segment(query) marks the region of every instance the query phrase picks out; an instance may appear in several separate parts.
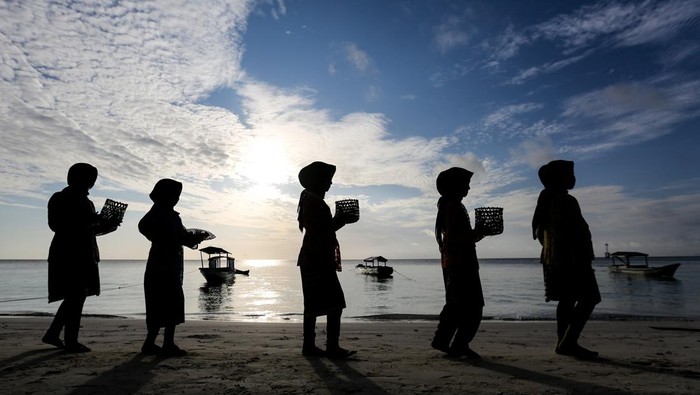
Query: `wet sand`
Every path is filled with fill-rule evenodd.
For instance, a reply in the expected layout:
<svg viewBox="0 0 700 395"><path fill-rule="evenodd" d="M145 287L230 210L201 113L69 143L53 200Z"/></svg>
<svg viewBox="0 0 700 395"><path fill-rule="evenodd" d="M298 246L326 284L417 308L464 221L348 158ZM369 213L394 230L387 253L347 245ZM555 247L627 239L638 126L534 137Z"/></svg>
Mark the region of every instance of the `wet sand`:
<svg viewBox="0 0 700 395"><path fill-rule="evenodd" d="M168 358L141 355L139 351L145 332L145 322L137 319L101 318L84 318L80 341L93 349L86 354L68 354L39 341L51 319L46 317L0 317L0 393L85 394L200 394L273 394L292 393L332 394L359 393L365 394L470 393L501 394L699 394L700 388L700 323L696 321L592 321L587 327L580 343L601 353L600 359L584 360L554 354L555 322L515 322L485 321L471 347L483 356L481 360L452 359L429 347L436 322L384 321L342 324L341 345L359 352L351 361L335 361L322 358L306 358L301 355L301 323L235 323L204 321L191 321L177 327L176 342L189 353L184 357ZM318 323L319 347L324 343L323 323Z"/></svg>

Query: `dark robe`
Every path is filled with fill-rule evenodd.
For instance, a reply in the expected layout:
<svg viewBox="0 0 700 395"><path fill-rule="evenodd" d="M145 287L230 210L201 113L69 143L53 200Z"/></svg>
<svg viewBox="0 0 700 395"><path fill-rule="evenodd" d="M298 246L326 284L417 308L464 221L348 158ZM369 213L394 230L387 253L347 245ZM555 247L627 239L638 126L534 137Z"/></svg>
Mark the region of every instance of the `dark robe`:
<svg viewBox="0 0 700 395"><path fill-rule="evenodd" d="M101 224L93 203L88 199L88 192L69 186L51 196L48 205L48 223L51 230L55 233L49 249L48 264L48 276L49 302L61 300L69 296L91 296L100 294L100 282L98 265L99 259L99 252L96 240L96 233L100 232L105 226Z"/></svg>
<svg viewBox="0 0 700 395"><path fill-rule="evenodd" d="M149 252L144 279L144 285L146 308L146 321L149 328L174 326L185 321L184 296L182 287L184 262L183 245L193 247L197 245L197 240L190 234L185 229L178 213L170 207L154 204L151 209L139 222L139 230L152 244Z"/></svg>
<svg viewBox="0 0 700 395"><path fill-rule="evenodd" d="M591 234L587 223L583 217L578 201L564 189L546 189L541 192L538 202L533 223L534 236L538 239L542 246L541 259L543 266L546 300L572 300L599 303L601 299L592 264L594 257Z"/></svg>
<svg viewBox="0 0 700 395"><path fill-rule="evenodd" d="M435 334L434 344L443 349L449 345L451 338L455 336L453 347L457 349L468 345L475 336L481 321L484 301L479 272L479 267L476 251L476 237L470 223L469 215L459 198L442 197L439 202L439 208L436 220L436 235L441 253L441 260L445 290L445 304L439 316L438 328Z"/></svg>
<svg viewBox="0 0 700 395"><path fill-rule="evenodd" d="M337 276L340 260L339 246L336 237L336 231L343 225L334 221L329 207L320 196L306 189L302 195L299 210L299 220L301 225L305 230L304 238L298 259L301 275L304 300L304 313L317 316L344 309L346 305L343 291Z"/></svg>

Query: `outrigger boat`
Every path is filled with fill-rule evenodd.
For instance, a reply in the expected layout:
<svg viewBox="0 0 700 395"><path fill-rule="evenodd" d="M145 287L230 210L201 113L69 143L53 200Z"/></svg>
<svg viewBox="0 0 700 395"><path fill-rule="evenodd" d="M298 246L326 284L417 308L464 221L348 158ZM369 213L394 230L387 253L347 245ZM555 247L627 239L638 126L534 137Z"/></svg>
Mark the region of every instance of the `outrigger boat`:
<svg viewBox="0 0 700 395"><path fill-rule="evenodd" d="M391 277L393 273L393 268L386 265L388 260L382 256L373 256L364 259L364 264L359 264L356 266L361 273L369 275L374 275L381 278Z"/></svg>
<svg viewBox="0 0 700 395"><path fill-rule="evenodd" d="M610 254L606 254L612 259L612 264L609 268L611 272L618 273L642 275L652 277L673 277L675 272L681 264L677 263L656 267L650 267L648 263L648 254L638 252L624 251L620 251Z"/></svg>
<svg viewBox="0 0 700 395"><path fill-rule="evenodd" d="M235 274L249 275L249 270L242 271L235 269L235 258L228 255L231 253L219 247L208 246L199 250L200 252L201 266L199 270L206 280L209 285L219 285L223 283L229 282L234 279ZM205 265L202 253L207 254L208 256L207 261L208 265L206 267Z"/></svg>

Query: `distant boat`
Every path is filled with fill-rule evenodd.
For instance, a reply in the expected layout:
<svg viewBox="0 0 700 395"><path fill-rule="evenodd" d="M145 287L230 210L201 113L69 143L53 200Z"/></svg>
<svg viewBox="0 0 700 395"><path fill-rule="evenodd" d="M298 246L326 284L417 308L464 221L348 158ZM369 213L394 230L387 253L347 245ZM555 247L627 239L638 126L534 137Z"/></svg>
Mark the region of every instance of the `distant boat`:
<svg viewBox="0 0 700 395"><path fill-rule="evenodd" d="M624 251L621 251L608 254L612 261L612 265L608 269L614 273L619 273L641 275L651 277L673 277L681 263L676 263L658 267L651 267L648 263L648 254L638 252Z"/></svg>
<svg viewBox="0 0 700 395"><path fill-rule="evenodd" d="M204 277L209 285L218 285L232 281L236 274L249 275L249 270L242 271L235 269L235 258L228 255L231 253L219 247L208 246L199 250L200 252L201 263L200 272ZM206 267L202 254L203 253L208 255L207 261L208 265Z"/></svg>
<svg viewBox="0 0 700 395"><path fill-rule="evenodd" d="M356 266L359 269L360 273L376 276L380 278L384 278L391 277L393 273L393 268L385 264L389 261L382 256L373 256L364 259L364 263Z"/></svg>

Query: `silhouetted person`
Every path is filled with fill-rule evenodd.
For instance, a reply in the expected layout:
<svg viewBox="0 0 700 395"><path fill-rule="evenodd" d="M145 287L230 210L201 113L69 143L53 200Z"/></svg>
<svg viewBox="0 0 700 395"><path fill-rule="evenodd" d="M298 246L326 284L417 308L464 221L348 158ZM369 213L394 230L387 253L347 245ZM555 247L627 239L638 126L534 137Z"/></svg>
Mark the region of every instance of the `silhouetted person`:
<svg viewBox="0 0 700 395"><path fill-rule="evenodd" d="M95 210L94 203L87 197L98 176L98 170L88 163L77 163L70 167L67 178L68 186L51 197L48 204L48 223L51 230L55 233L50 246L48 260L48 274L49 302L63 300L55 316L42 341L72 353L89 352L90 348L78 342L82 311L86 297L100 294L100 284L98 264L100 259L95 235L120 224L104 220ZM60 338L60 334L64 327L64 343Z"/></svg>
<svg viewBox="0 0 700 395"><path fill-rule="evenodd" d="M435 228L435 235L441 254L441 263L445 288L445 296L446 302L440 314L438 326L431 344L433 348L457 357L479 358L480 356L468 346L478 331L482 317L484 301L479 273L479 267L476 251L476 242L482 239L483 235L472 229L468 213L461 201L467 195L470 189L469 183L473 173L463 168L454 167L439 173L436 183L437 189L441 196L438 202L438 210Z"/></svg>
<svg viewBox="0 0 700 395"><path fill-rule="evenodd" d="M162 179L157 182L149 196L154 203L152 207L139 222L139 230L151 243L144 279L146 310L147 337L141 349L142 353L149 355L176 356L186 355L186 351L179 348L174 341L175 326L185 321L184 308L184 295L182 287L184 263L183 245L193 248L201 242L205 236L188 233L183 225L178 212L173 209L178 202L183 187L180 182L170 179ZM161 327L165 327L163 346L157 346L155 342Z"/></svg>
<svg viewBox="0 0 700 395"><path fill-rule="evenodd" d="M544 187L539 196L533 219L533 237L542 244L541 261L543 265L546 301L559 301L557 308L557 329L558 339L556 349L558 354L582 357L596 357L598 353L586 349L578 344L579 337L595 306L601 299L592 264L594 256L590 231L576 199L567 192L575 186L574 161L557 160L540 167L538 175Z"/></svg>
<svg viewBox="0 0 700 395"><path fill-rule="evenodd" d="M332 178L336 170L336 166L320 162L313 162L299 171L299 181L305 189L301 194L298 209L298 219L300 231L305 231L303 242L298 259L301 275L304 302L303 333L304 340L302 354L306 356L325 356L343 360L356 353L339 347L340 326L342 310L346 307L344 295L336 271L340 271L340 251L335 232L348 222L341 214L332 217L330 209L323 199L332 184ZM327 340L325 352L315 345L315 327L317 316L327 315Z"/></svg>

